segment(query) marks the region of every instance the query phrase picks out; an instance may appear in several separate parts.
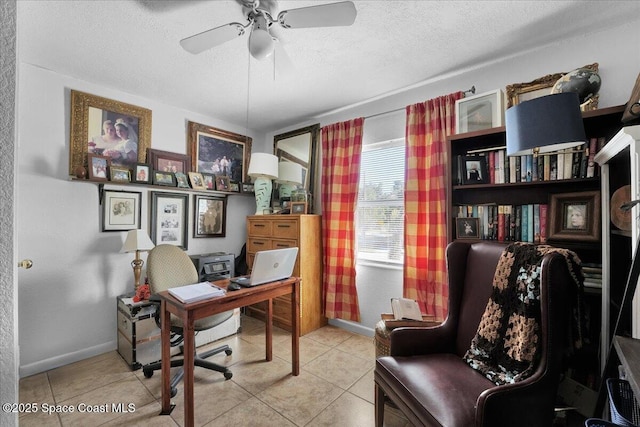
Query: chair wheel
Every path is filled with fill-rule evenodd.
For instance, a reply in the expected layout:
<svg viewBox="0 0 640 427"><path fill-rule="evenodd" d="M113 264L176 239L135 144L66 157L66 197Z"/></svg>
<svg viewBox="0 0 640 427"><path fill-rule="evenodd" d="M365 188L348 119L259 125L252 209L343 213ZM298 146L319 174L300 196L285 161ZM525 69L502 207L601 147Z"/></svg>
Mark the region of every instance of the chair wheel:
<svg viewBox="0 0 640 427"><path fill-rule="evenodd" d="M225 381L226 380L227 380L231 379L233 375L232 372L224 372Z"/></svg>
<svg viewBox="0 0 640 427"><path fill-rule="evenodd" d="M152 377L154 372L153 370L149 370L143 369L143 373L145 378L150 378Z"/></svg>
<svg viewBox="0 0 640 427"><path fill-rule="evenodd" d="M177 394L177 388L175 387L171 387L170 391L170 395L171 397L175 397Z"/></svg>
<svg viewBox="0 0 640 427"><path fill-rule="evenodd" d="M225 354L228 356L232 354L232 350L230 349L226 350L225 349Z"/></svg>

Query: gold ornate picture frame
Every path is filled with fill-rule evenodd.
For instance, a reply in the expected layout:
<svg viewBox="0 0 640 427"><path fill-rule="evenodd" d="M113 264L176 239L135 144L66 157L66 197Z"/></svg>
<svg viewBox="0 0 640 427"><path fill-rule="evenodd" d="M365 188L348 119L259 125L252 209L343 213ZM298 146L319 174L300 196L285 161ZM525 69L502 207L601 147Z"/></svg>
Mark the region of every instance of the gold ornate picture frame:
<svg viewBox="0 0 640 427"><path fill-rule="evenodd" d="M147 150L150 146L151 138L151 123L152 119L151 110L133 105L74 90L71 90L71 115L70 142L69 174L74 175L78 167L88 167L87 158L89 153L110 157L112 165L133 168L137 162L144 163ZM115 132L116 126L126 131L126 140L117 134L113 138L119 141L107 141L109 132ZM131 153L131 147L135 148L136 153L129 159L123 152L126 143L126 152ZM113 130L106 129L113 126Z"/></svg>

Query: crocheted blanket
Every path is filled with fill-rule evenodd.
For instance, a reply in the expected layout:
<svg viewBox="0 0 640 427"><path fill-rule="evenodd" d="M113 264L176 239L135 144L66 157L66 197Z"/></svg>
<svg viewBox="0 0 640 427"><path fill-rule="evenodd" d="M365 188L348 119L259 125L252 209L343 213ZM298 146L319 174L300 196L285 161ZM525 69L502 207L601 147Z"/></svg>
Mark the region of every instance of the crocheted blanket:
<svg viewBox="0 0 640 427"><path fill-rule="evenodd" d="M540 342L541 338L540 323L540 276L542 259L547 253L556 252L564 256L570 273L574 280L576 288L571 329L571 343L567 347L580 348L582 344L581 299L584 278L582 274L580 258L570 250L543 245L537 245L518 242L510 245L504 250L499 260L493 280L493 290L475 336L464 358L471 367L479 371L497 385L518 382L532 375L540 358Z"/></svg>

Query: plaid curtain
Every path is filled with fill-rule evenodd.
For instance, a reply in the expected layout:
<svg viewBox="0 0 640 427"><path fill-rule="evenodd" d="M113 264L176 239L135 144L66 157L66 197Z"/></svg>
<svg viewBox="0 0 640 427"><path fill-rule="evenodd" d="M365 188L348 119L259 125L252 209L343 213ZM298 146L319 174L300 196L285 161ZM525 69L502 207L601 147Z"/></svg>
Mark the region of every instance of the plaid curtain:
<svg viewBox="0 0 640 427"><path fill-rule="evenodd" d="M362 142L363 117L326 126L321 129L322 151L322 211L323 257L324 265L323 284L325 303L325 313L328 318L338 318L355 321L359 321L360 317L356 287L355 252L355 212L356 212Z"/></svg>
<svg viewBox="0 0 640 427"><path fill-rule="evenodd" d="M455 129L455 101L463 97L463 92L458 92L407 107L406 136L405 193L405 249L403 294L407 298L416 299L423 313L433 315L439 320L443 320L447 313L448 288L446 282L446 270L445 251L447 243L446 226L446 136L453 133Z"/></svg>

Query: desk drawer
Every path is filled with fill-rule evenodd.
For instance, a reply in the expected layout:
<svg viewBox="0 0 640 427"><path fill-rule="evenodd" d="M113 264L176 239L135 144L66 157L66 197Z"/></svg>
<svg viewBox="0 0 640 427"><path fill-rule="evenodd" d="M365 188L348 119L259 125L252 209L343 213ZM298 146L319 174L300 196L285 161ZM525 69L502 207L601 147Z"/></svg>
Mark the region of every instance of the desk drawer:
<svg viewBox="0 0 640 427"><path fill-rule="evenodd" d="M274 221L272 231L272 236L276 238L287 239L297 239L298 235L298 222L295 218L290 220L284 220Z"/></svg>
<svg viewBox="0 0 640 427"><path fill-rule="evenodd" d="M272 222L267 219L248 219L248 232L250 236L257 236L270 237L272 234Z"/></svg>
<svg viewBox="0 0 640 427"><path fill-rule="evenodd" d="M259 251L267 250L272 249L272 242L270 239L249 237L247 241L247 253L255 253Z"/></svg>
<svg viewBox="0 0 640 427"><path fill-rule="evenodd" d="M288 240L276 239L272 239L271 244L271 248L274 249L282 249L286 248L297 247L298 245L298 241L296 240Z"/></svg>

